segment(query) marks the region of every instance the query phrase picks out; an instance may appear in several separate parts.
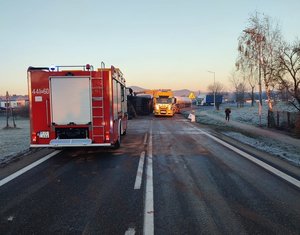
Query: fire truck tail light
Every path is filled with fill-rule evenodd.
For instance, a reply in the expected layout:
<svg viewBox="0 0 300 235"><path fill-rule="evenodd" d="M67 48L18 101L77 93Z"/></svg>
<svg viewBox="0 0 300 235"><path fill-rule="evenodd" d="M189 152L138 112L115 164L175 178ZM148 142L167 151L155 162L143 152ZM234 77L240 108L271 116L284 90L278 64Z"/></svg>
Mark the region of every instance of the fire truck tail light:
<svg viewBox="0 0 300 235"><path fill-rule="evenodd" d="M105 141L109 141L110 140L110 136L108 131L106 132L105 133Z"/></svg>
<svg viewBox="0 0 300 235"><path fill-rule="evenodd" d="M32 142L36 142L37 140L37 138L36 133L32 133Z"/></svg>

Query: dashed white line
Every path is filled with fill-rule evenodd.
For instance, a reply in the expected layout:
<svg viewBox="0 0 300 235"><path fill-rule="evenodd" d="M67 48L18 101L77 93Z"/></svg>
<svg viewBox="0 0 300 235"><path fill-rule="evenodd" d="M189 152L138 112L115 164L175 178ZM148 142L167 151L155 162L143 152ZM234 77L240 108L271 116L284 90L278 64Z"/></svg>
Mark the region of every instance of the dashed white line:
<svg viewBox="0 0 300 235"><path fill-rule="evenodd" d="M145 146L147 143L147 133L145 133L144 140L143 144L144 143Z"/></svg>
<svg viewBox="0 0 300 235"><path fill-rule="evenodd" d="M134 189L140 189L141 187L143 172L144 165L145 151L143 151L140 156L139 164L138 166L136 178L135 182Z"/></svg>
<svg viewBox="0 0 300 235"><path fill-rule="evenodd" d="M125 235L135 235L136 232L134 228L129 228L125 233Z"/></svg>
<svg viewBox="0 0 300 235"><path fill-rule="evenodd" d="M49 154L35 162L14 173L11 175L1 180L0 181L0 187L14 179L28 171L40 164L52 157L61 152L61 150L57 150Z"/></svg>
<svg viewBox="0 0 300 235"><path fill-rule="evenodd" d="M7 219L7 221L11 221L10 222L14 220L15 217L13 216L9 216Z"/></svg>
<svg viewBox="0 0 300 235"><path fill-rule="evenodd" d="M154 233L154 213L153 192L153 164L152 159L153 161L152 148L152 122L151 122L149 139L147 162L146 169L147 167L146 174L146 184L145 197L144 218L143 234L146 235L153 235Z"/></svg>

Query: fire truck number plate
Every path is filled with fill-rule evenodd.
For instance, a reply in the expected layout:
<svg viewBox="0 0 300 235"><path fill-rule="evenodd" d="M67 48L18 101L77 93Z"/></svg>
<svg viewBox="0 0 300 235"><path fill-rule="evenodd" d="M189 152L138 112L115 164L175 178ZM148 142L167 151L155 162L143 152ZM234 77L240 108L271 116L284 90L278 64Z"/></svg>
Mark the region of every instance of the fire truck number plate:
<svg viewBox="0 0 300 235"><path fill-rule="evenodd" d="M39 133L39 138L49 138L49 131L42 131L40 132Z"/></svg>

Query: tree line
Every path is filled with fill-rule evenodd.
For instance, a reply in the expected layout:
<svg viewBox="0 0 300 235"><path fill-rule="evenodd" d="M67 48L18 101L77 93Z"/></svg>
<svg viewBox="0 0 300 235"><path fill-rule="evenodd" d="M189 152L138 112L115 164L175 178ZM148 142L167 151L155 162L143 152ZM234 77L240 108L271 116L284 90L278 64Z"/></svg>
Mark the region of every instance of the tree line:
<svg viewBox="0 0 300 235"><path fill-rule="evenodd" d="M259 102L262 106L262 84L264 86L267 97L269 110L272 111L272 104L271 93L274 89L290 97L289 101L300 113L300 43L299 39L295 39L295 41L291 43L284 40L279 26L273 18L261 13L256 12L248 18L248 24L241 33L238 39L238 54L235 66L236 66L236 70L231 72L230 76L230 80L234 87L238 99L238 94L243 94L248 84L251 89L252 105L254 102L254 89L258 84L260 93Z"/></svg>

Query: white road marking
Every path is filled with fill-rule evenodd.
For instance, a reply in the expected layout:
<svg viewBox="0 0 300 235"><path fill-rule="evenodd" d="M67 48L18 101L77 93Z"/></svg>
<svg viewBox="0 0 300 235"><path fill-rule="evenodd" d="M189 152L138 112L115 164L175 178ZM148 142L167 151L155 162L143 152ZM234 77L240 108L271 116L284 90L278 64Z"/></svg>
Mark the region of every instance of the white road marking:
<svg viewBox="0 0 300 235"><path fill-rule="evenodd" d="M147 143L147 133L145 133L144 140L144 145L148 144Z"/></svg>
<svg viewBox="0 0 300 235"><path fill-rule="evenodd" d="M143 174L144 162L145 155L145 151L143 151L140 156L139 164L138 167L136 177L134 188L135 189L140 189L141 187L142 178Z"/></svg>
<svg viewBox="0 0 300 235"><path fill-rule="evenodd" d="M260 166L270 172L285 180L290 183L299 188L300 188L300 181L275 168L260 160L241 150L229 144L222 140L215 137L204 131L200 130L198 131L200 131L205 135L209 137L219 143L235 152L251 161L256 164Z"/></svg>
<svg viewBox="0 0 300 235"><path fill-rule="evenodd" d="M154 213L153 192L153 165L152 159L153 161L152 148L152 121L151 123L149 139L148 152L147 160L146 181L145 200L144 215L144 219L143 234L146 235L154 235Z"/></svg>
<svg viewBox="0 0 300 235"><path fill-rule="evenodd" d="M9 216L7 219L7 221L14 221L12 220L16 217L12 216Z"/></svg>
<svg viewBox="0 0 300 235"><path fill-rule="evenodd" d="M52 157L61 152L61 150L57 150L49 154L35 162L34 162L31 164L18 171L7 177L1 180L0 181L0 187L14 179L28 171L40 164Z"/></svg>
<svg viewBox="0 0 300 235"><path fill-rule="evenodd" d="M135 235L136 232L134 228L129 228L125 233L125 235Z"/></svg>

